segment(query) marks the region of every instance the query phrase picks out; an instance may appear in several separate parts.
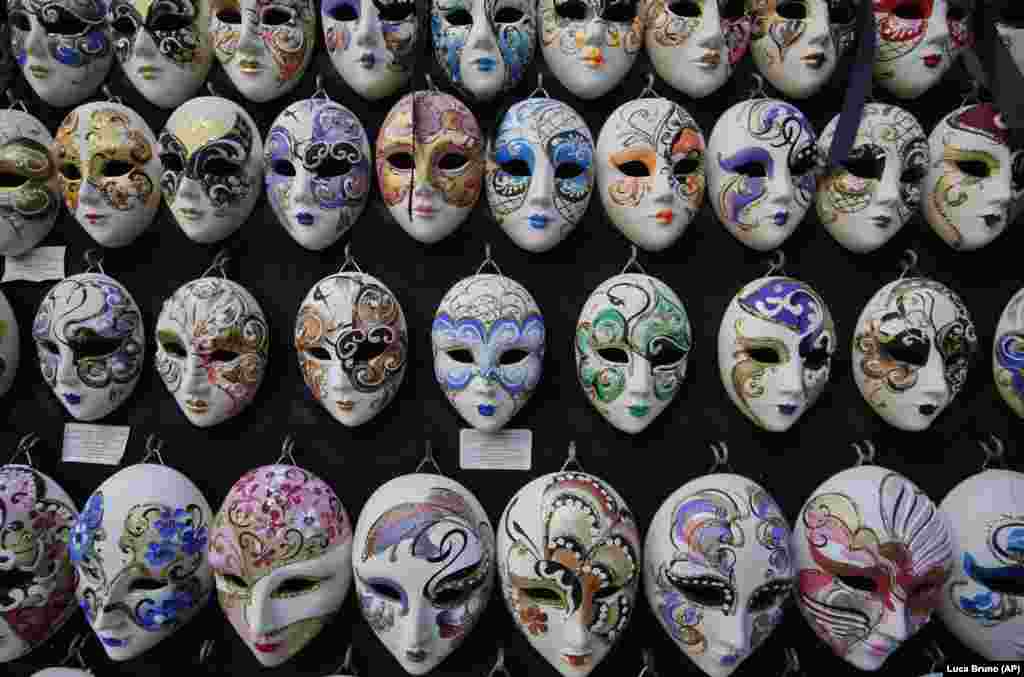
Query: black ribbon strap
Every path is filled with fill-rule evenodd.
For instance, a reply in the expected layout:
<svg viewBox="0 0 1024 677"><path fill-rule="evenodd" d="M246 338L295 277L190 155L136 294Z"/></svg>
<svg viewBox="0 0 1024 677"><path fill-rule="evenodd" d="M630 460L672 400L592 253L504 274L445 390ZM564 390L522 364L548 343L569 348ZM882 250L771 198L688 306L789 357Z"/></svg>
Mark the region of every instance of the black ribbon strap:
<svg viewBox="0 0 1024 677"><path fill-rule="evenodd" d="M871 87L877 40L877 35L872 0L859 0L857 19L858 43L840 116L830 149L829 160L831 168L835 169L844 164L855 141L867 97Z"/></svg>

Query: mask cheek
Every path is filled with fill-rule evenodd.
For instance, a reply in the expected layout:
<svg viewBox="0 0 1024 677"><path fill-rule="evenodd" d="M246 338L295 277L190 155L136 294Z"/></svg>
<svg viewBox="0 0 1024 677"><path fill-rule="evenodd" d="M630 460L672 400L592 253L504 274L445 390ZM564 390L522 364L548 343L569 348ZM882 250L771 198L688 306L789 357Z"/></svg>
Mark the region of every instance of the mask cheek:
<svg viewBox="0 0 1024 677"><path fill-rule="evenodd" d="M408 70L408 66L405 62L414 51L417 43L418 32L414 14L413 19L399 22L392 22L382 21L381 26L384 46L392 55L392 61L387 66L387 70L395 72L404 72Z"/></svg>
<svg viewBox="0 0 1024 677"><path fill-rule="evenodd" d="M684 360L680 365L673 367L661 368L655 369L653 374L654 382L654 393L657 401L665 405L675 397L679 389L686 370L686 361Z"/></svg>
<svg viewBox="0 0 1024 677"><path fill-rule="evenodd" d="M459 174L450 174L437 168L434 169L434 185L442 194L444 201L453 208L470 208L476 203L482 187L483 169L482 163L474 159L470 159L464 171Z"/></svg>
<svg viewBox="0 0 1024 677"><path fill-rule="evenodd" d="M130 211L147 207L158 198L153 181L142 167L136 167L123 177L105 178L96 178L94 184L109 205L120 211Z"/></svg>
<svg viewBox="0 0 1024 677"><path fill-rule="evenodd" d="M267 45L277 67L279 80L286 82L297 78L304 64L309 46L304 23L302 25L291 27L280 27L264 33L263 40ZM302 17L297 17L295 21L302 21Z"/></svg>

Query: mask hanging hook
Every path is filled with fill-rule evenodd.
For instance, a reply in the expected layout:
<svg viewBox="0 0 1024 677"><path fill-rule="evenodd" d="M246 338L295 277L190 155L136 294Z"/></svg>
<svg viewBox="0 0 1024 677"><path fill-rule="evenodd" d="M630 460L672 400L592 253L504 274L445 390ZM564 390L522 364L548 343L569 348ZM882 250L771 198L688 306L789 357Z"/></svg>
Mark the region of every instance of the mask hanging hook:
<svg viewBox="0 0 1024 677"><path fill-rule="evenodd" d="M982 468L982 472L993 467L1006 470L1007 466L1005 456L1005 446L1002 440L997 436L990 433L987 440L979 440L978 444L984 452L986 457Z"/></svg>
<svg viewBox="0 0 1024 677"><path fill-rule="evenodd" d="M106 96L108 101L115 104L124 105L121 97L114 95L110 89L108 84L104 83L101 87L102 93Z"/></svg>
<svg viewBox="0 0 1024 677"><path fill-rule="evenodd" d="M352 644L347 647L343 661L339 667L335 671L336 674L341 675L350 675L354 677L358 677L358 673L355 667L354 667L352 658L353 654Z"/></svg>
<svg viewBox="0 0 1024 677"><path fill-rule="evenodd" d="M867 439L862 441L852 443L851 446L857 455L857 461L855 465L857 467L865 465L873 465L876 457L876 449L872 441Z"/></svg>
<svg viewBox="0 0 1024 677"><path fill-rule="evenodd" d="M87 636L83 633L75 636L69 644L68 652L60 664L62 666L66 666L74 661L78 664L81 669L91 674L92 672L85 660L82 654L82 650L84 645L87 640Z"/></svg>
<svg viewBox="0 0 1024 677"><path fill-rule="evenodd" d="M940 671L946 663L946 658L943 652L937 643L933 642L930 647L925 650L925 654L932 660L931 669L930 667L931 672L935 673Z"/></svg>
<svg viewBox="0 0 1024 677"><path fill-rule="evenodd" d="M960 108L966 107L970 105L976 105L981 103L982 83L977 79L972 77L970 81L970 87L964 96L961 101Z"/></svg>
<svg viewBox="0 0 1024 677"><path fill-rule="evenodd" d="M489 264L500 277L505 277L492 256L490 242L485 243L485 258L476 271L475 275L479 275Z"/></svg>
<svg viewBox="0 0 1024 677"><path fill-rule="evenodd" d="M431 75L428 73L424 75L428 90L434 93L440 93L439 89L434 82Z"/></svg>
<svg viewBox="0 0 1024 677"><path fill-rule="evenodd" d="M543 73L538 70L537 75L537 86L531 93L528 98L535 98L539 95L545 98L550 98L550 94L546 90L543 85Z"/></svg>
<svg viewBox="0 0 1024 677"><path fill-rule="evenodd" d="M434 456L431 442L429 439L425 441L425 450L424 455L416 467L415 472L420 473L425 466L432 466L438 475L444 475L437 462Z"/></svg>
<svg viewBox="0 0 1024 677"><path fill-rule="evenodd" d="M341 267L339 268L338 273L345 272L348 267L350 266L357 272L361 274L365 274L357 262L351 254L351 243L346 243L344 250L345 257Z"/></svg>
<svg viewBox="0 0 1024 677"><path fill-rule="evenodd" d="M560 468L560 472L564 472L568 469L570 465L575 465L579 472L586 472L579 460L577 452L576 442L573 440L569 442L567 455L566 459Z"/></svg>
<svg viewBox="0 0 1024 677"><path fill-rule="evenodd" d="M645 86L636 98L638 99L642 99L649 96L653 98L660 98L654 87L655 79L655 75L653 71L648 71L645 76L646 82Z"/></svg>
<svg viewBox="0 0 1024 677"><path fill-rule="evenodd" d="M201 644L198 659L199 664L207 664L211 660L217 641L211 638L204 640Z"/></svg>
<svg viewBox="0 0 1024 677"><path fill-rule="evenodd" d="M733 471L729 459L729 450L726 442L721 441L710 442L709 447L713 454L715 459L713 464L708 471L708 474L724 471Z"/></svg>
<svg viewBox="0 0 1024 677"><path fill-rule="evenodd" d="M33 433L28 433L22 437L19 441L15 451L8 462L13 465L20 456L24 455L26 459L25 466L34 467L34 463L30 451L32 449L39 444L41 440L37 434Z"/></svg>
<svg viewBox="0 0 1024 677"><path fill-rule="evenodd" d="M630 252L630 256L619 275L624 274L633 267L642 274L647 275L646 271L638 261L638 250L636 245L631 245Z"/></svg>
<svg viewBox="0 0 1024 677"><path fill-rule="evenodd" d="M654 664L653 653L650 648L646 648L642 651L643 661L643 665L638 677L657 677L657 672L655 671Z"/></svg>
<svg viewBox="0 0 1024 677"><path fill-rule="evenodd" d="M795 649L788 647L785 650L785 656L786 664L780 677L795 677L798 675L802 674L799 659Z"/></svg>
<svg viewBox="0 0 1024 677"><path fill-rule="evenodd" d="M322 74L318 73L315 79L315 89L311 97L314 99L331 100L324 86L323 78Z"/></svg>
<svg viewBox="0 0 1024 677"><path fill-rule="evenodd" d="M903 257L900 262L900 269L901 271L898 279L903 279L909 274L918 275L918 269L919 257L915 250L911 249L906 249Z"/></svg>
<svg viewBox="0 0 1024 677"><path fill-rule="evenodd" d="M150 433L147 437L145 444L146 452L140 463L147 463L154 459L161 465L166 465L161 453L161 451L165 445L164 441L154 433Z"/></svg>
<svg viewBox="0 0 1024 677"><path fill-rule="evenodd" d="M765 78L758 73L752 71L751 76L755 83L748 96L748 100L764 99L768 98L765 89Z"/></svg>
<svg viewBox="0 0 1024 677"><path fill-rule="evenodd" d="M210 96L217 97L221 97L216 90L213 81L207 81L206 86L207 91Z"/></svg>
<svg viewBox="0 0 1024 677"><path fill-rule="evenodd" d="M295 443L292 435L288 433L283 440L281 453L275 463L275 465L281 465L286 462L293 466L299 466L294 455L294 451Z"/></svg>
<svg viewBox="0 0 1024 677"><path fill-rule="evenodd" d="M505 665L505 652L503 646L499 645L498 648L496 660L494 665L486 677L494 677L497 675L502 675L505 677L511 677L510 673Z"/></svg>
<svg viewBox="0 0 1024 677"><path fill-rule="evenodd" d="M219 272L223 278L227 279L228 277L226 270L227 265L230 263L231 259L230 253L227 249L223 249L218 252L210 266L204 271L201 277L206 277L215 270Z"/></svg>
<svg viewBox="0 0 1024 677"><path fill-rule="evenodd" d="M786 257L784 253L781 249L778 249L773 252L773 257L768 270L766 277L769 277L776 274L785 275L784 268L786 264Z"/></svg>
<svg viewBox="0 0 1024 677"><path fill-rule="evenodd" d="M25 113L29 113L26 105L24 101L16 97L12 89L6 89L6 95L10 104L8 110L18 109Z"/></svg>
<svg viewBox="0 0 1024 677"><path fill-rule="evenodd" d="M86 265L86 273L99 271L100 274L106 275L103 265L104 256L101 250L97 248L92 248L85 251L83 255L83 260Z"/></svg>

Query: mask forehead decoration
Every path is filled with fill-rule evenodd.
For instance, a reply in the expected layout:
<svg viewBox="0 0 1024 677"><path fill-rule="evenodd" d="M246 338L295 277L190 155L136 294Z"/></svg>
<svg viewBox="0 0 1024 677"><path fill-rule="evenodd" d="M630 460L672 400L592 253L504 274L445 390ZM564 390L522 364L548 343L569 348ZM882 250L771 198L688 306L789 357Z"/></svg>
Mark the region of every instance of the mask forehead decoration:
<svg viewBox="0 0 1024 677"><path fill-rule="evenodd" d="M34 247L50 233L56 221L60 206L60 194L55 165L49 153L53 138L42 123L30 114L14 109L0 111L0 174L9 177L8 185L0 188L0 255L15 256L22 254Z"/></svg>
<svg viewBox="0 0 1024 677"><path fill-rule="evenodd" d="M862 670L879 670L887 658L924 625L941 602L942 587L950 573L953 552L952 537L946 521L932 501L904 476L877 466L861 466L841 472L822 484L802 508L791 540L798 571L798 607L813 630L840 657Z"/></svg>
<svg viewBox="0 0 1024 677"><path fill-rule="evenodd" d="M487 606L494 580L495 562L494 537L491 524L479 501L462 485L443 476L418 473L395 478L375 491L361 512L355 532L352 561L362 614L383 644L408 674L421 675L431 671L467 638Z"/></svg>
<svg viewBox="0 0 1024 677"><path fill-rule="evenodd" d="M269 132L263 161L268 198L276 216L287 232L304 248L321 251L335 242L351 228L362 214L367 204L370 184L370 150L363 125L349 109L326 98L315 97L292 104L277 117Z"/></svg>
<svg viewBox="0 0 1024 677"><path fill-rule="evenodd" d="M13 384L20 362L20 345L18 324L12 308L4 295L0 291L0 396L6 394Z"/></svg>
<svg viewBox="0 0 1024 677"><path fill-rule="evenodd" d="M1020 290L1010 300L1003 312L997 326L993 350L993 369L996 386L1003 399L1019 417L1024 418L1024 290Z"/></svg>
<svg viewBox="0 0 1024 677"><path fill-rule="evenodd" d="M344 80L356 93L365 98L375 100L394 94L409 81L412 71L412 61L418 41L418 18L413 0L325 0L321 5L321 19L327 51L332 63Z"/></svg>

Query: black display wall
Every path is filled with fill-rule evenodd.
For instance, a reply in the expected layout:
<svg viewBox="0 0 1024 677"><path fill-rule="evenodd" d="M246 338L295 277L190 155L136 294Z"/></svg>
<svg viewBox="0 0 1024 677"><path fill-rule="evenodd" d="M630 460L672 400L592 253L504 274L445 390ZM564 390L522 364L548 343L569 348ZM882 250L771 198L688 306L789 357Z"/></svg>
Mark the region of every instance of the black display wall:
<svg viewBox="0 0 1024 677"><path fill-rule="evenodd" d="M189 242L163 206L153 226L131 246L105 252L105 271L125 284L142 308L147 337L147 364L134 395L102 423L133 426L125 463L140 460L146 435L154 432L166 441L165 459L194 479L215 509L243 471L276 460L285 434L295 436L298 462L333 484L354 522L371 491L392 477L413 471L429 438L445 472L476 492L495 526L508 499L528 480L561 467L569 440L576 440L584 469L609 481L629 503L643 532L662 501L683 483L706 472L712 461L708 441L727 440L735 469L768 487L792 521L817 484L855 461L850 442L871 438L879 450L879 463L906 474L937 501L983 462L975 438L993 432L1014 447L1020 424L1000 399L993 384L990 353L995 325L1004 305L1022 284L1020 258L1024 234L1015 224L990 247L974 253L954 253L917 217L879 252L854 256L838 246L819 223L813 209L785 246L788 273L813 284L831 307L840 340L827 392L790 432L775 435L758 430L731 404L719 380L715 341L725 306L742 284L766 273L768 256L745 248L723 229L708 204L680 241L662 253L639 256L646 270L674 288L686 304L696 340L680 397L641 435L619 433L592 409L577 385L571 339L582 303L597 284L622 270L630 244L610 225L595 194L584 221L550 253L531 254L517 248L491 218L484 198L458 232L430 247L414 241L389 217L375 184L369 208L348 236L321 253L303 250L278 226L264 195L248 223L225 243L231 250L230 276L253 291L269 318L272 333L270 367L255 403L240 416L212 429L195 429L183 417L152 367L154 323L164 297L205 270L222 245L203 246ZM433 313L447 287L479 266L487 242L504 273L525 285L540 303L547 325L547 354L541 386L510 426L534 432L533 471L459 471L458 436L462 422L433 379L429 328ZM850 348L854 323L869 296L897 275L903 250L913 247L920 256L920 270L960 291L974 317L982 349L959 398L926 433L903 433L890 428L864 403L851 377ZM340 267L347 242L363 268L389 285L402 303L410 327L411 363L397 398L380 416L358 429L346 429L307 395L291 342L298 304L314 282ZM49 284L17 282L2 286L18 317L23 353L14 388L0 401L4 412L0 448L12 450L23 433L36 432L43 438L36 465L62 483L79 505L115 468L59 462L62 427L69 419L40 376L30 332L33 315ZM194 668L202 638L218 640L210 673L245 675L261 669L212 602L196 620L147 654L123 664L110 663L94 640L85 649L96 675L179 675ZM308 648L272 673L284 677L330 674L351 642L361 675L400 675L400 667L372 634L351 592L340 614ZM499 644L505 647L511 675L556 675L518 632L496 588L489 608L467 642L433 672L438 677L487 675ZM284 106L312 94L319 73L331 97L352 109L364 123L372 146L383 119L398 97L371 104L357 97L333 70L319 35L316 57L297 90L269 104L245 104L217 64L209 77L217 94L243 102L264 135ZM541 71L547 92L583 113L595 137L612 109L641 92L650 66L643 52L625 82L598 101L580 101L550 76L540 52L521 87L490 104L468 103L487 132L493 129L499 110L531 93ZM643 648L652 648L661 675L701 674L661 630L641 594L632 624L594 676L639 674ZM735 673L738 677L781 673L784 647L796 647L807 674L858 675L817 640L793 605L771 640ZM976 659L935 620L890 659L881 674L917 676L929 670L924 650L935 641L952 661ZM749 55L729 84L710 98L690 101L659 81L655 90L678 101L700 121L706 136L723 110L748 94L753 84ZM959 64L940 86L907 106L930 132L940 116L958 106L969 84ZM45 647L4 668L4 674L21 677L62 660L71 637L88 629L80 613ZM66 244L68 275L83 270L82 253L94 243L65 210L44 245ZM826 90L799 104L819 130L838 112L845 89L844 63ZM170 113L146 104L115 65L109 85L158 132ZM429 4L420 0L423 18L414 85L423 89L428 71L438 87L451 91L434 60L426 29ZM19 75L12 87L53 133L66 112L40 104Z"/></svg>

